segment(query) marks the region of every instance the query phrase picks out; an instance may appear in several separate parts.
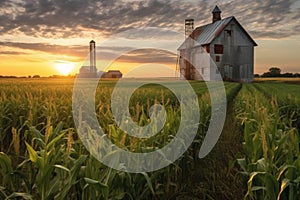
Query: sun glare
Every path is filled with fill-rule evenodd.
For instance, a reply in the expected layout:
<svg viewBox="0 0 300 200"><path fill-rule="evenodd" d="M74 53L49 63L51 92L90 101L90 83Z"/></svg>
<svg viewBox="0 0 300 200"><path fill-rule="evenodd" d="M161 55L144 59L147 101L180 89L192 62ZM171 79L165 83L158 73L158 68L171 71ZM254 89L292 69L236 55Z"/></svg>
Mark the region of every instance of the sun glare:
<svg viewBox="0 0 300 200"><path fill-rule="evenodd" d="M68 75L72 73L74 71L75 67L74 63L73 63L66 61L56 61L54 64L55 67L58 72L62 75Z"/></svg>

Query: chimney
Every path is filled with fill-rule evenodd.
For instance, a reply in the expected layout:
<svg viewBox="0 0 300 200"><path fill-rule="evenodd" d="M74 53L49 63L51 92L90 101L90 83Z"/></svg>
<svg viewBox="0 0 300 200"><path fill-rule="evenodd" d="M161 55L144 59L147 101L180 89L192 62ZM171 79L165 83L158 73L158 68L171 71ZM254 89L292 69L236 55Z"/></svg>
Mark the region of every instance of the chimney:
<svg viewBox="0 0 300 200"><path fill-rule="evenodd" d="M194 30L194 19L185 19L185 34L186 38L190 36Z"/></svg>
<svg viewBox="0 0 300 200"><path fill-rule="evenodd" d="M96 52L95 45L95 41L91 40L93 41L90 41L90 73L96 73Z"/></svg>
<svg viewBox="0 0 300 200"><path fill-rule="evenodd" d="M221 11L217 5L212 12L213 16L213 20L212 21L213 23L217 21L221 20Z"/></svg>

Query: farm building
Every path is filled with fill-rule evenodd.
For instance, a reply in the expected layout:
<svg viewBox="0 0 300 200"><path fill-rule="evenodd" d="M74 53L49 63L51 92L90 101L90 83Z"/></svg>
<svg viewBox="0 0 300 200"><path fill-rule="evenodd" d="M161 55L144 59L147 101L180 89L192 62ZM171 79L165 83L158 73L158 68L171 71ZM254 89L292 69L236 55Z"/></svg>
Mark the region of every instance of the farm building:
<svg viewBox="0 0 300 200"><path fill-rule="evenodd" d="M95 41L92 40L90 43L90 65L88 66L82 66L79 71L79 74L76 76L79 78L96 78L100 77L105 78L122 78L122 73L118 70L110 70L107 72L102 71L98 71L96 65L96 45Z"/></svg>
<svg viewBox="0 0 300 200"><path fill-rule="evenodd" d="M221 19L221 10L216 6L212 12L213 16L212 23L198 27L194 30L194 19L189 19L185 20L186 39L178 49L179 53L179 62L180 72L183 77L189 80L206 80L208 81L217 80L217 75L219 72L224 80L228 80L242 82L249 82L253 81L254 75L254 48L257 44L246 31L234 16L223 19Z"/></svg>
<svg viewBox="0 0 300 200"><path fill-rule="evenodd" d="M94 78L97 76L93 73L91 73L90 66L82 66L79 71L78 77L83 78Z"/></svg>
<svg viewBox="0 0 300 200"><path fill-rule="evenodd" d="M104 78L122 78L122 73L118 70L109 70L109 71L104 73L102 76Z"/></svg>

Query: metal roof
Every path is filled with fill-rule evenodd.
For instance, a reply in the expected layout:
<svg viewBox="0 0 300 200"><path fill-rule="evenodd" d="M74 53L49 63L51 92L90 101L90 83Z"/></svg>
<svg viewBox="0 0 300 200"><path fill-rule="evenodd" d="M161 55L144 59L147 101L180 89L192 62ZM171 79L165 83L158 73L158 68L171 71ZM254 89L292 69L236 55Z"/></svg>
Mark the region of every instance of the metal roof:
<svg viewBox="0 0 300 200"><path fill-rule="evenodd" d="M224 29L232 20L235 20L237 23L241 28L254 44L256 47L257 45L255 42L251 37L244 29L234 17L235 16L231 16L231 17L216 21L216 22L209 24L196 28L190 36L178 49L179 50L185 49L188 48L188 44L192 44L188 41L194 39L195 41L193 47L201 45L206 45L211 43Z"/></svg>
<svg viewBox="0 0 300 200"><path fill-rule="evenodd" d="M198 28L202 30L200 35L196 38L195 39L197 42L198 43L202 45L205 44L210 44L213 40L213 39L217 37L218 35L227 25L233 18L234 17L230 17L222 20L219 20L211 24L209 24Z"/></svg>
<svg viewBox="0 0 300 200"><path fill-rule="evenodd" d="M221 13L221 11L219 7L217 5L212 12L213 13Z"/></svg>

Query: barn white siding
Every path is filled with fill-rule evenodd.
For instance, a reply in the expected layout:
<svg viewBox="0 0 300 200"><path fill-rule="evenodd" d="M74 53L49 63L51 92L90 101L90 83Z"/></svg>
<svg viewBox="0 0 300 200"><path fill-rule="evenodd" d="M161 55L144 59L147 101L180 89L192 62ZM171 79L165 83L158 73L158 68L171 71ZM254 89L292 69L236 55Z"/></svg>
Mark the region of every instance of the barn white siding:
<svg viewBox="0 0 300 200"><path fill-rule="evenodd" d="M192 58L192 62L196 71L195 71L193 79L198 80L210 80L210 54L205 51L202 47L198 47L193 49Z"/></svg>

